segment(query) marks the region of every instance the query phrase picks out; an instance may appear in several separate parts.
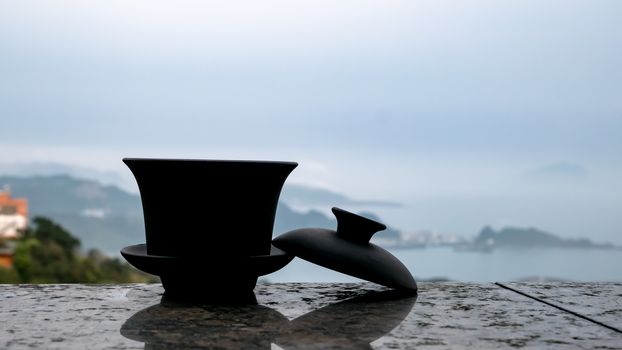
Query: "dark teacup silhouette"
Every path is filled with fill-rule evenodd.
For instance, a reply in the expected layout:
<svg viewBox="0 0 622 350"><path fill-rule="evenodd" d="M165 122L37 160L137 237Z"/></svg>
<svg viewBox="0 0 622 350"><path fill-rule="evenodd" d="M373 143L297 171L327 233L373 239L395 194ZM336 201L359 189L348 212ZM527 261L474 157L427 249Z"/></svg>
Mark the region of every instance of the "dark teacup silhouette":
<svg viewBox="0 0 622 350"><path fill-rule="evenodd" d="M233 293L247 293L254 288L258 276L276 271L291 261L292 257L271 245L273 225L280 192L287 177L298 164L291 162L158 159L125 158L125 162L135 176L140 192L144 215L146 243L123 248L122 254L129 262L140 270L160 276L167 293L185 296L229 295Z"/></svg>

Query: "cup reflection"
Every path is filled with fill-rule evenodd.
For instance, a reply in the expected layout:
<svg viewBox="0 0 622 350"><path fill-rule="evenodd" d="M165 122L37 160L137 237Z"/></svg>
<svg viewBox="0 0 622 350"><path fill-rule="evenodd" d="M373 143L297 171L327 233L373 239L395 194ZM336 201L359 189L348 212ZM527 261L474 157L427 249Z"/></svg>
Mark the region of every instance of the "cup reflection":
<svg viewBox="0 0 622 350"><path fill-rule="evenodd" d="M145 349L191 348L196 349L232 348L237 349L268 349L274 344L284 349L309 349L342 348L352 349L369 348L370 343L388 333L400 324L410 312L416 302L416 295L391 290L382 292L371 292L324 307L305 314L290 321L278 311L265 306L254 304L224 305L196 305L163 299L161 303L144 309L131 316L122 326L120 332L124 337L145 343Z"/></svg>
<svg viewBox="0 0 622 350"><path fill-rule="evenodd" d="M212 349L216 348L239 349L269 349L273 341L280 332L288 323L287 318L277 311L264 306L254 304L222 305L193 305L163 300L161 303L142 310L130 317L123 325L120 331L124 337L145 343L145 349Z"/></svg>

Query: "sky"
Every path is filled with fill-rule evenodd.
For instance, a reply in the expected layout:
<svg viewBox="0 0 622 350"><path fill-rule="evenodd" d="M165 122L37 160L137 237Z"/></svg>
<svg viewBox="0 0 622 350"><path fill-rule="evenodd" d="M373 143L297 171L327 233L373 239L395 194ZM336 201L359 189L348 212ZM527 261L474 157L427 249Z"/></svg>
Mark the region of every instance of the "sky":
<svg viewBox="0 0 622 350"><path fill-rule="evenodd" d="M123 173L126 188L135 187L121 157L156 157L294 160L301 164L289 181L329 188L357 198L402 201L403 209L378 209L386 219L407 230L429 229L450 233L474 234L484 224L536 226L567 236L583 236L622 243L622 150L622 1L273 1L0 1L0 162L58 162Z"/></svg>

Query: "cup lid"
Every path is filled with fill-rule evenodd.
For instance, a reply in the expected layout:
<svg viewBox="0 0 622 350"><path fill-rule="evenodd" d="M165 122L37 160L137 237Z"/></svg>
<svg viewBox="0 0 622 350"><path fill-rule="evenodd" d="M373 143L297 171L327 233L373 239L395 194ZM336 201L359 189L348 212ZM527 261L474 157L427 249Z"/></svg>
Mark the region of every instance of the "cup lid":
<svg viewBox="0 0 622 350"><path fill-rule="evenodd" d="M416 282L409 271L402 262L386 250L370 242L371 237L377 232L386 229L385 225L365 217L334 207L332 211L337 220L337 231L318 228L306 228L290 231L277 237L273 241L273 245L290 254L310 262L345 274L392 288L416 291L417 287Z"/></svg>

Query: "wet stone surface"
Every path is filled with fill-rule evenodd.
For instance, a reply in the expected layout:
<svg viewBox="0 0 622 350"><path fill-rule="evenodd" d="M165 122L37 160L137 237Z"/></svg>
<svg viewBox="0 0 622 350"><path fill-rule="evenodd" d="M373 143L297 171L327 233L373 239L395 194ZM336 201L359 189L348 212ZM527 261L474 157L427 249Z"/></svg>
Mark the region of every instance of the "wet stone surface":
<svg viewBox="0 0 622 350"><path fill-rule="evenodd" d="M533 283L505 283L507 286L554 304L558 305L616 328L622 329L622 283L549 283L545 284Z"/></svg>
<svg viewBox="0 0 622 350"><path fill-rule="evenodd" d="M493 284L437 283L420 283L418 296L406 296L370 283L352 284L288 284L260 284L255 290L257 304L237 305L216 305L183 303L162 298L162 285L18 285L0 285L0 348L13 349L163 349L178 348L201 349L328 349L332 348L355 349L444 349L449 348L622 349L622 334L616 332ZM564 288L564 295L586 311L599 315L620 307L608 297L598 298L599 291L621 295L622 287L618 284L601 284L596 289L590 284L555 284L556 288ZM579 293L586 290L594 297L583 300ZM525 285L531 289L545 288L551 284ZM524 285L514 284L517 289Z"/></svg>

